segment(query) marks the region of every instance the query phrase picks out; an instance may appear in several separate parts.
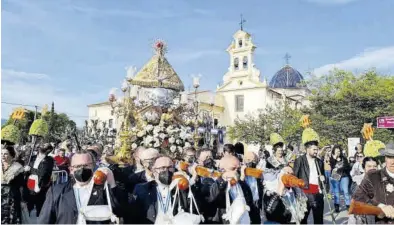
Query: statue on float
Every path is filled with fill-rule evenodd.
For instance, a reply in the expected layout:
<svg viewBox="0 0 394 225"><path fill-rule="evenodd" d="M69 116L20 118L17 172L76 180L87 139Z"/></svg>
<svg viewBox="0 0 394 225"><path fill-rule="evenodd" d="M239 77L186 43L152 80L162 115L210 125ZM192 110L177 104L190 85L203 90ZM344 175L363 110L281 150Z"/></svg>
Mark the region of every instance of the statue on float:
<svg viewBox="0 0 394 225"><path fill-rule="evenodd" d="M120 89L123 93L123 97L116 97L116 89L112 89L109 96L109 100L117 118L117 126L116 155L119 161L129 161L133 151L140 146L156 148L169 155L176 158L181 155L184 147L191 146L193 141L192 127L188 127L184 121L190 121L191 117L189 111L192 111L192 106L187 103L187 95L184 91L184 86L180 78L165 57L167 49L165 42L159 40L154 43L155 55L134 75L136 67L127 67L127 76Z"/></svg>

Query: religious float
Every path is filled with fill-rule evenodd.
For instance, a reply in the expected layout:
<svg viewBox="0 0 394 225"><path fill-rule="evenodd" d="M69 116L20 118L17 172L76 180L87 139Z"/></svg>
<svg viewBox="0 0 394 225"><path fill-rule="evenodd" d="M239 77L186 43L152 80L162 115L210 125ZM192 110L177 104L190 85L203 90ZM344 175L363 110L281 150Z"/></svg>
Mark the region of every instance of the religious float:
<svg viewBox="0 0 394 225"><path fill-rule="evenodd" d="M172 157L177 158L182 154L184 148L194 146L203 140L207 143L206 147L210 147L212 133L221 135L224 132L213 129L213 118L204 114L198 112L198 102L189 98L189 94L184 91L184 84L166 58L165 54L167 50L167 46L165 42L161 40L157 40L153 46L155 53L151 59L135 74L136 68L132 67L128 68L127 75L120 88L121 92L117 94L117 88L110 89L109 100L114 114L117 118L117 135L115 143L115 151L116 155L112 160L124 162L129 162L133 152L137 147L142 146L148 148L155 148ZM193 80L193 85L196 94L200 82L196 76Z"/></svg>

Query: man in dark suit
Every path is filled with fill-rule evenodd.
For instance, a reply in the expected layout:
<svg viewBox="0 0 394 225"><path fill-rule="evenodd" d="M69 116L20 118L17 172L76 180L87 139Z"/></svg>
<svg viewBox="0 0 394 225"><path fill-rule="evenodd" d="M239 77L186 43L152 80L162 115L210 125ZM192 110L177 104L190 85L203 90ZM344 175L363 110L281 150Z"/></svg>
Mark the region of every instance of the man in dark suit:
<svg viewBox="0 0 394 225"><path fill-rule="evenodd" d="M306 189L303 190L308 199L307 206L307 211L304 218L301 222L303 224L307 224L307 221L311 208L313 212L314 224L323 224L324 201L324 197L321 188L325 179L323 171L324 171L324 166L323 161L317 158L318 150L318 140L312 140L305 143L304 144L306 151L306 153L295 160L293 169L294 175L305 181Z"/></svg>
<svg viewBox="0 0 394 225"><path fill-rule="evenodd" d="M80 212L87 206L96 205L106 205L108 204L106 192L103 185L94 184L93 179L93 171L95 167L95 161L91 154L85 151L74 154L71 160L70 173L72 177L67 183L59 184L52 186L48 191L45 202L43 206L42 211L38 218L38 224L76 224L86 219L86 223L107 224L111 221L109 219L97 222L88 221ZM112 172L106 168L99 168L99 170L105 173L107 178L107 182L109 187L110 199L113 213L119 217L123 215L121 210L118 196L120 195L119 190L116 186Z"/></svg>
<svg viewBox="0 0 394 225"><path fill-rule="evenodd" d="M45 144L38 147L39 155L33 156L29 164L25 168L27 180L26 187L24 191L24 195L27 200L27 206L30 213L35 207L37 216L40 214L42 206L44 203L46 194L51 184L51 179L52 173L54 166L54 159L48 155L54 148L49 144Z"/></svg>
<svg viewBox="0 0 394 225"><path fill-rule="evenodd" d="M240 163L237 157L229 155L222 158L219 164L221 168L224 172L220 178L219 178L212 184L209 195L206 199L211 205L211 207L217 208L217 214L214 219L214 222L227 223L229 222L223 218L223 215L226 214L226 189L230 180L234 179L237 183L231 187L230 191L230 204L237 198L239 194L242 194L245 199L246 205L250 207L250 210L248 214L250 220L250 224L261 224L261 220L260 213L258 207L254 204L253 197L251 190L247 183L239 179L240 173L239 171L240 167ZM242 193L238 193L235 188L240 188Z"/></svg>
<svg viewBox="0 0 394 225"><path fill-rule="evenodd" d="M164 214L176 215L177 213L179 201L182 209L186 212L189 212L190 199L188 199L188 189L185 191L180 190L179 195L180 193L179 200L175 199L174 211L171 213L171 202L174 202L174 194L175 188L170 191L170 186L175 169L172 159L166 156L158 156L154 161L152 168L154 180L147 182L148 183L137 184L134 190L132 199L130 203L131 204L131 208L129 212L132 216L132 222L135 224L154 224L157 218Z"/></svg>

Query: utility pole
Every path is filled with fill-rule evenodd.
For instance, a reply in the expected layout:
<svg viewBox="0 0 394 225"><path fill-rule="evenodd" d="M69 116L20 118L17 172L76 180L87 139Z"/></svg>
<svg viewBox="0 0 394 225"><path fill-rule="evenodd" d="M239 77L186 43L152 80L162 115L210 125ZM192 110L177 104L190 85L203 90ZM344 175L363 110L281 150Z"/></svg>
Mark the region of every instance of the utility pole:
<svg viewBox="0 0 394 225"><path fill-rule="evenodd" d="M38 119L37 118L38 106L36 105L34 106L35 108L34 120ZM34 136L36 135L32 136L32 143L35 143L36 136Z"/></svg>
<svg viewBox="0 0 394 225"><path fill-rule="evenodd" d="M34 120L38 119L37 118L38 106L35 105L35 107L34 105L35 109Z"/></svg>

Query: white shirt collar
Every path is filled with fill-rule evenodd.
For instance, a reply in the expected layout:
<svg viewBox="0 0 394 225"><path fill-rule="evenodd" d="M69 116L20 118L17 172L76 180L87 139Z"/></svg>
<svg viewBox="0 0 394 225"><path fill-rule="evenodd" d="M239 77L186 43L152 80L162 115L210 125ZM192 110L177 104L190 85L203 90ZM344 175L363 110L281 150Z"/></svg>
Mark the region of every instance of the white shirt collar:
<svg viewBox="0 0 394 225"><path fill-rule="evenodd" d="M386 171L391 178L394 178L394 173L391 173L386 167Z"/></svg>

